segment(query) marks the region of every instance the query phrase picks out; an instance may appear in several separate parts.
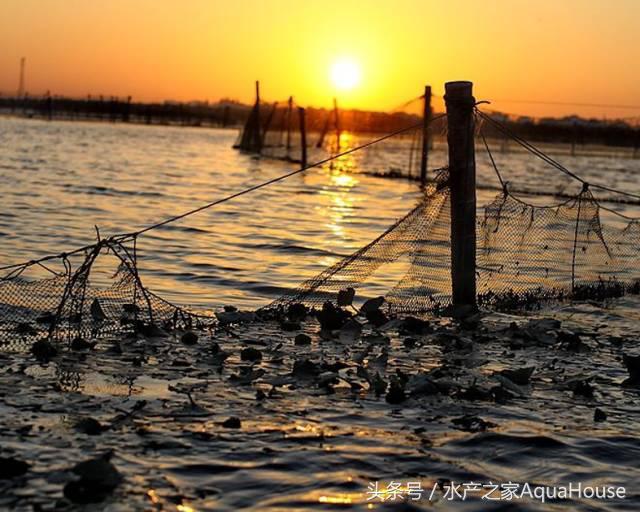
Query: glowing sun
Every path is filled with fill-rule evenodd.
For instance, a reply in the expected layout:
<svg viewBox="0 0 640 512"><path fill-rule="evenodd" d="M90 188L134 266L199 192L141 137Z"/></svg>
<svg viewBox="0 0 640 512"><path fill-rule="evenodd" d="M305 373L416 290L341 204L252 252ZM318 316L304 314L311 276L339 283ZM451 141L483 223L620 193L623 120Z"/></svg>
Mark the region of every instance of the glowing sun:
<svg viewBox="0 0 640 512"><path fill-rule="evenodd" d="M333 84L338 90L347 91L352 89L359 85L361 77L361 72L359 64L354 60L347 58L341 58L333 63L330 70L330 79Z"/></svg>

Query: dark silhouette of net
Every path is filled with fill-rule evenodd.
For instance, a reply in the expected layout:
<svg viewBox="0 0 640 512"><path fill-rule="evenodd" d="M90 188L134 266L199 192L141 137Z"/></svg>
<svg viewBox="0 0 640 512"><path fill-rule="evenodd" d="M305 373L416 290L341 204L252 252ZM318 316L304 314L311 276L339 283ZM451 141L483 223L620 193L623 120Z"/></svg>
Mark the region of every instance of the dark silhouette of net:
<svg viewBox="0 0 640 512"><path fill-rule="evenodd" d="M22 342L31 341L45 337L71 340L77 338L87 339L116 332L138 332L153 334L153 328L157 326L169 331L178 328L186 329L210 323L212 319L170 303L151 292L143 285L137 267L135 240L104 239L86 250L37 262L29 262L13 268L0 279L0 343L19 346Z"/></svg>
<svg viewBox="0 0 640 512"><path fill-rule="evenodd" d="M582 186L580 192L568 193L551 205L532 204L523 193L511 189L499 171L482 132L478 132L501 185L495 199L477 209L477 253L476 280L479 306L493 309L516 310L538 307L550 300L573 299L603 299L640 291L640 269L638 263L640 221L600 205L618 195L623 201L640 199L637 194L587 182L522 139L516 141L557 171ZM215 318L168 302L146 288L139 273L136 243L145 233L308 170L350 156L354 167L374 172L376 163L381 169L396 165L392 161L412 161L413 157L406 144L414 144L419 126L414 125L316 162L134 232L99 239L96 243L70 252L0 268L0 334L0 344L9 345L46 338L68 339L91 338L115 332L135 332L153 335L160 328L166 331L215 325ZM424 188L422 198L412 210L371 243L340 261L261 311L279 311L299 303L318 308L328 301L343 306L377 296L384 296L386 311L393 314L415 314L445 311L451 304L451 217L449 171L446 167L434 173L436 177ZM287 140L284 136L271 146L287 150ZM286 114L275 122L282 128L287 128ZM374 150L385 145L385 151L376 157ZM606 194L600 200L591 190Z"/></svg>
<svg viewBox="0 0 640 512"><path fill-rule="evenodd" d="M640 221L631 218L623 227L603 226L600 205L587 186L577 196L553 206L539 206L527 203L505 187L493 201L479 209L476 234L477 242L477 275L478 305L499 310L532 309L550 300L573 299L602 299L640 291L640 269L638 265L638 248L640 241ZM426 190L423 198L411 212L388 229L381 237L302 284L298 289L274 302L271 308L286 308L298 302L316 308L328 301L338 304L340 291L355 290L356 303L371 298L366 279L384 272L385 266L405 258L409 263L401 279L384 295L387 311L396 314L414 314L443 311L451 305L450 226L450 208L447 170L443 170Z"/></svg>

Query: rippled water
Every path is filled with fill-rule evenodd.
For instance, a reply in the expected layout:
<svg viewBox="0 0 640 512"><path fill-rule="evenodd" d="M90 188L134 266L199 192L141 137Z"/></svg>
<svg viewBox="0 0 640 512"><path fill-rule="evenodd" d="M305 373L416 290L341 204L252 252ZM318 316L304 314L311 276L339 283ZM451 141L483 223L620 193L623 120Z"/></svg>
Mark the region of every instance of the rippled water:
<svg viewBox="0 0 640 512"><path fill-rule="evenodd" d="M622 353L638 353L639 303L635 296L607 303L565 305L548 312L581 337L585 346L571 352L556 333L517 348L503 329L521 318L495 314L485 319L485 330L462 331L443 320L436 333L416 337L412 343L391 327L383 336L366 328L362 338L326 340L319 336L317 323L302 326L312 339L311 346L294 346L294 333L283 333L277 325L267 324L202 335L197 346L185 346L175 339L104 340L89 354L66 351L48 364L37 364L19 343L0 352L0 457L14 456L31 464L28 474L14 481L0 481L0 507L70 508L61 495L72 464L112 448L113 462L126 480L104 504L86 510L314 510L379 508L401 510L583 510L640 510L639 388L621 386L627 374L621 362ZM279 162L253 159L230 149L237 133L221 130L34 121L0 118L0 262L12 263L91 242L97 225L103 235L131 230L281 174L295 167ZM309 172L144 236L140 241L143 277L152 289L177 302L208 307L224 303L253 307L263 304L372 239L413 206L420 193L415 184L346 172L358 160ZM532 499L523 502L447 501L439 490L434 501L378 504L365 501L370 481L419 481L428 490L439 480L551 484L626 485L628 499L609 503L579 500L543 505ZM412 376L428 370L442 372L456 389L497 385L495 370L536 366L531 384L504 403L460 398L453 393L413 397L397 406L375 396L357 369L362 366L388 380L400 371ZM639 160L565 156L561 161L590 180L638 191ZM510 181L521 188L580 189L521 153L497 153L498 161ZM328 364L338 383L324 388L314 379L291 375L294 363L305 358ZM78 418L94 417L109 429L98 436L88 436L73 428ZM477 415L494 424L481 432L469 432L453 421L465 415ZM593 397L576 396L570 389L572 380L588 378L594 387ZM480 184L496 184L485 154L478 154ZM258 346L264 356L254 364L240 360L240 349ZM214 341L230 354L224 367L210 349ZM435 168L445 162L444 148L437 145L430 161ZM225 429L221 423L232 415L242 419L241 429ZM237 378L243 368L256 372L250 383ZM596 406L607 412L605 422L593 421ZM489 200L496 192L481 189L480 202ZM611 205L632 214L631 206ZM258 389L270 396L256 401ZM194 406L183 391L191 388Z"/></svg>
<svg viewBox="0 0 640 512"><path fill-rule="evenodd" d="M0 263L17 263L38 256L65 251L95 241L95 225L103 235L129 232L295 169L294 165L272 160L256 160L231 148L237 134L235 130L161 127L98 123L76 123L0 118L0 181L2 185L2 205L0 209ZM376 158L344 157L337 164L310 171L145 235L138 244L142 278L152 290L178 303L207 307L230 303L244 307L258 307L370 241L414 205L420 193L415 183L371 177L357 171L386 171L375 167ZM516 188L579 191L580 186L526 154L518 153L495 154L504 175ZM640 188L640 160L565 156L562 161L589 180L631 190ZM481 185L498 185L485 153L478 150L478 180ZM445 146L437 144L430 158L430 168L446 164ZM485 204L497 193L493 190L479 190L479 204ZM393 139L375 148L382 156ZM349 144L358 144L359 139L352 137Z"/></svg>

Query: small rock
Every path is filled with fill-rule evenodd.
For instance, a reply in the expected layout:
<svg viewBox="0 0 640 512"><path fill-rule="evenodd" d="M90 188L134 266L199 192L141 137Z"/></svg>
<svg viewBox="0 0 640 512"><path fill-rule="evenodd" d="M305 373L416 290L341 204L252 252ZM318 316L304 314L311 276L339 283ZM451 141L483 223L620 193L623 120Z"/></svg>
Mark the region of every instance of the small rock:
<svg viewBox="0 0 640 512"><path fill-rule="evenodd" d="M23 322L16 325L15 331L17 334L29 336L34 336L38 334L38 330L30 324L25 322Z"/></svg>
<svg viewBox="0 0 640 512"><path fill-rule="evenodd" d="M319 375L321 370L317 364L307 359L300 360L295 360L292 371L292 375L296 377L313 377Z"/></svg>
<svg viewBox="0 0 640 512"><path fill-rule="evenodd" d="M535 370L535 367L525 367L517 369L505 369L499 372L499 374L507 378L514 383L518 385L524 386L529 384L531 376Z"/></svg>
<svg viewBox="0 0 640 512"><path fill-rule="evenodd" d="M75 424L74 428L80 432L84 433L88 435L98 435L102 433L104 429L101 423L97 420L91 417L87 417L80 420Z"/></svg>
<svg viewBox="0 0 640 512"><path fill-rule="evenodd" d="M412 334L427 334L433 331L429 321L423 320L412 316L408 316L403 319L399 330L403 334L409 333Z"/></svg>
<svg viewBox="0 0 640 512"><path fill-rule="evenodd" d="M380 296L375 298L370 299L364 302L360 309L360 312L366 315L368 313L373 312L379 309L385 301L384 297Z"/></svg>
<svg viewBox="0 0 640 512"><path fill-rule="evenodd" d="M37 341L32 344L31 350L32 354L36 357L36 359L42 362L46 362L57 355L57 349L49 340L43 339Z"/></svg>
<svg viewBox="0 0 640 512"><path fill-rule="evenodd" d="M331 302L325 302L323 305L322 310L316 314L322 330L327 330L331 331L340 329L351 316L348 312L343 310L339 307L334 306Z"/></svg>
<svg viewBox="0 0 640 512"><path fill-rule="evenodd" d="M581 379L569 383L569 388L573 391L574 395L582 396L591 399L594 395L594 389L587 379Z"/></svg>
<svg viewBox="0 0 640 512"><path fill-rule="evenodd" d="M594 412L594 422L601 422L606 420L607 416L605 412L599 408L596 408Z"/></svg>
<svg viewBox="0 0 640 512"><path fill-rule="evenodd" d="M117 355L122 355L123 351L120 344L116 341L114 341L106 352Z"/></svg>
<svg viewBox="0 0 640 512"><path fill-rule="evenodd" d="M452 423L462 430L475 433L476 432L483 432L490 428L493 428L497 426L495 423L485 420L480 417L472 415L464 415L464 416L457 418L452 419Z"/></svg>
<svg viewBox="0 0 640 512"><path fill-rule="evenodd" d="M387 386L387 382L383 380L383 379L377 371L370 383L371 389L374 391L375 395L379 397L381 395L386 392Z"/></svg>
<svg viewBox="0 0 640 512"><path fill-rule="evenodd" d="M256 348L250 347L246 347L241 352L241 360L244 361L258 362L262 360L262 352Z"/></svg>
<svg viewBox="0 0 640 512"><path fill-rule="evenodd" d="M337 302L339 306L344 307L352 305L353 300L355 296L355 290L351 286L347 288L339 291L337 297Z"/></svg>
<svg viewBox="0 0 640 512"><path fill-rule="evenodd" d="M193 345L197 344L198 340L198 335L192 331L186 331L181 337L181 342L186 345Z"/></svg>
<svg viewBox="0 0 640 512"><path fill-rule="evenodd" d="M216 312L215 315L218 321L221 326L225 326L235 324L240 324L254 321L256 317L254 312L246 311L231 311L229 312L226 311L222 312Z"/></svg>
<svg viewBox="0 0 640 512"><path fill-rule="evenodd" d="M299 322L297 322L289 320L285 320L280 323L281 330L289 332L296 331L301 329L301 326Z"/></svg>
<svg viewBox="0 0 640 512"><path fill-rule="evenodd" d="M73 339L71 345L71 349L75 351L80 351L84 350L93 349L98 342L89 342L84 339L85 338L77 337Z"/></svg>
<svg viewBox="0 0 640 512"><path fill-rule="evenodd" d="M361 336L362 330L362 325L355 319L351 318L345 322L340 331L340 338L345 341L352 341Z"/></svg>
<svg viewBox="0 0 640 512"><path fill-rule="evenodd" d="M287 316L290 320L295 321L300 321L304 320L310 310L304 304L300 303L294 303L289 306L287 310Z"/></svg>
<svg viewBox="0 0 640 512"><path fill-rule="evenodd" d="M491 390L482 388L474 384L473 384L465 389L464 389L457 393L457 397L463 399L473 401L491 401L495 398Z"/></svg>
<svg viewBox="0 0 640 512"><path fill-rule="evenodd" d="M98 503L104 500L123 480L122 476L110 461L113 452L107 452L101 456L78 464L70 470L81 478L78 480L67 483L64 488L64 496L74 503L86 504L91 503Z"/></svg>
<svg viewBox="0 0 640 512"><path fill-rule="evenodd" d="M416 338L408 337L403 340L403 344L405 347L410 349L415 347L417 342Z"/></svg>
<svg viewBox="0 0 640 512"><path fill-rule="evenodd" d="M238 311L237 307L236 307L232 305L225 305L223 308L225 312L230 313Z"/></svg>
<svg viewBox="0 0 640 512"><path fill-rule="evenodd" d="M142 335L147 338L164 338L168 337L167 331L166 331L153 323L147 323L139 321L136 325L136 331Z"/></svg>
<svg viewBox="0 0 640 512"><path fill-rule="evenodd" d="M385 396L385 400L390 404L399 404L405 401L407 397L405 392L404 387L401 383L397 381L393 381L389 387L389 390Z"/></svg>
<svg viewBox="0 0 640 512"><path fill-rule="evenodd" d="M640 385L640 355L633 355L623 354L623 362L626 367L629 374L629 378L624 381L623 385L627 386L631 386Z"/></svg>
<svg viewBox="0 0 640 512"><path fill-rule="evenodd" d="M365 314L367 321L376 327L380 327L389 321L387 316L379 309L374 309L376 310L369 311Z"/></svg>
<svg viewBox="0 0 640 512"><path fill-rule="evenodd" d="M23 461L16 459L12 457L4 458L6 457L0 457L0 480L4 480L13 478L24 475L28 470L30 466L29 464Z"/></svg>
<svg viewBox="0 0 640 512"><path fill-rule="evenodd" d="M311 344L311 337L303 333L297 334L294 340L294 344L298 346L309 345Z"/></svg>
<svg viewBox="0 0 640 512"><path fill-rule="evenodd" d="M221 424L223 428L228 428L237 429L241 428L241 421L239 418L235 417L230 417Z"/></svg>
<svg viewBox="0 0 640 512"><path fill-rule="evenodd" d="M574 352L586 352L590 351L589 346L584 343L579 335L571 331L564 329L558 330L557 337L558 341L568 350Z"/></svg>

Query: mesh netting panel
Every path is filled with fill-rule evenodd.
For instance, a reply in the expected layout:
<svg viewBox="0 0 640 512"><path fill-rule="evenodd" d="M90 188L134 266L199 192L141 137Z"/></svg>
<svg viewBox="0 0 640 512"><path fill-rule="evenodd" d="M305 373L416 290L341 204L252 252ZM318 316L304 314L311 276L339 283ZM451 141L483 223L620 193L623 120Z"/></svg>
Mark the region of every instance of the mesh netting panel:
<svg viewBox="0 0 640 512"><path fill-rule="evenodd" d="M445 187L446 173L442 173L436 182L427 188L423 200L408 214L397 222L376 240L330 267L317 276L304 283L292 293L279 299L269 307L276 308L299 302L316 307L327 301L336 301L339 290L354 288L357 294L361 286L377 271L403 257L407 257L411 260L410 268L404 278L386 297L391 310L396 312L420 310L431 310L446 304L450 293L450 285L447 276L449 245L448 221L449 215L449 189Z"/></svg>
<svg viewBox="0 0 640 512"><path fill-rule="evenodd" d="M368 147L354 154L354 171L384 177L393 177L419 180L421 173L422 147L423 132L421 127L417 127L402 134Z"/></svg>
<svg viewBox="0 0 640 512"><path fill-rule="evenodd" d="M185 328L201 324L206 320L202 316L189 312L162 299L145 288L137 271L135 259L123 245L104 241L82 255L82 261L73 269L68 259L62 258L63 272L55 272L46 266L49 277L42 277L44 267L29 263L15 269L0 279L0 344L6 346L17 346L45 337L73 339L77 337L88 338L115 332L144 330L154 325L170 330L180 327ZM95 267L99 258L108 256L117 262L116 269L105 279L96 275Z"/></svg>
<svg viewBox="0 0 640 512"><path fill-rule="evenodd" d="M300 114L297 106L291 100L290 102L278 103L266 108L267 113L263 128L262 148L260 154L267 157L281 159L299 163L302 161L302 141L300 127Z"/></svg>
<svg viewBox="0 0 640 512"><path fill-rule="evenodd" d="M499 306L526 306L543 298L577 297L594 298L619 294L634 286L640 276L637 247L640 240L640 228L637 221L630 221L624 229L602 225L599 205L588 190L573 199L554 207L543 207L527 204L507 193L501 194L484 209L484 216L479 219L478 240L478 288L481 304Z"/></svg>
<svg viewBox="0 0 640 512"><path fill-rule="evenodd" d="M270 104L263 103L254 106L234 146L237 149L258 154L265 157L285 160L297 163L302 163L302 137L301 126L304 121L299 108L291 98L287 101ZM307 149L313 144L308 138L306 142Z"/></svg>
<svg viewBox="0 0 640 512"><path fill-rule="evenodd" d="M477 236L477 277L478 301L481 306L505 310L538 307L545 301L565 298L586 299L601 299L639 291L638 245L640 241L640 223L634 219L623 228L602 225L600 206L587 189L573 199L553 207L529 205L505 190L492 202L478 211ZM439 311L451 304L450 205L446 171L441 173L416 208L364 248L338 262L288 295L273 303L271 307L280 308L299 302L316 308L326 301L336 302L340 291L351 287L361 299L366 298L366 282L379 268L408 256L410 264L397 283L385 295L389 312L403 314Z"/></svg>

